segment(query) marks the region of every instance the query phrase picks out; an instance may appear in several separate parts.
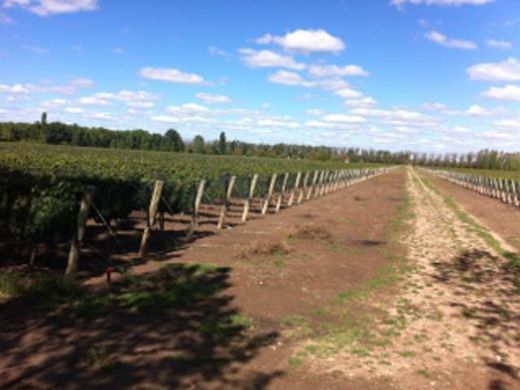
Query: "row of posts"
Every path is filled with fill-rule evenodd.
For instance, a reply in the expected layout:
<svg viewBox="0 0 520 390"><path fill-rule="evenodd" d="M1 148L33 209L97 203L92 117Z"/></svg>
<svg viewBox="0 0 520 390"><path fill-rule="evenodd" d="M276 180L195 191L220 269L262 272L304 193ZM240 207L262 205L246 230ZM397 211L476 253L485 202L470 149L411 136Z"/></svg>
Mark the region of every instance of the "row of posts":
<svg viewBox="0 0 520 390"><path fill-rule="evenodd" d="M377 176L387 172L392 168L383 168L353 169L329 171L315 171L297 172L292 188L288 191L289 172L283 174L282 185L279 193L275 194L274 190L279 177L278 173L273 173L270 178L268 190L262 201L259 212L263 215L267 214L270 206L274 206L274 212L278 213L284 205L288 207L316 198L365 180L371 177ZM72 239L66 272L66 276L74 276L77 271L81 246L85 234L86 224L93 201L94 188L89 188L81 202L77 220L77 227ZM147 212L146 225L142 235L139 253L140 258L145 256L152 231L156 229L158 210L164 186L164 181L156 180ZM225 195L220 209L217 230L225 227L226 216L230 207L236 176L230 176L226 181ZM193 213L187 235L192 235L199 222L199 212L207 180L202 179L198 184L194 200ZM248 218L259 177L258 173L251 177L248 195L243 201L243 207L240 222L245 223Z"/></svg>
<svg viewBox="0 0 520 390"><path fill-rule="evenodd" d="M429 171L438 176L444 177L444 178L453 183L476 192L481 195L490 197L501 200L504 203L520 207L520 190L518 181L510 179L501 178L455 172L430 170Z"/></svg>

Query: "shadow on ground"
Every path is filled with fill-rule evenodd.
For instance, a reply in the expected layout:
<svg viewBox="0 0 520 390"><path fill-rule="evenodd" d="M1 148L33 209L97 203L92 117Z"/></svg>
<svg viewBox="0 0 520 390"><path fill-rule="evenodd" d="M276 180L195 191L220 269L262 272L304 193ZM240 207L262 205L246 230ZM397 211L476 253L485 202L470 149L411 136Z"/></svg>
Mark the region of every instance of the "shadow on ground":
<svg viewBox="0 0 520 390"><path fill-rule="evenodd" d="M283 372L269 372L244 371L243 365L255 357L261 348L274 342L279 335L273 331L257 331L251 319L233 308L231 296L224 294L229 285L230 269L203 265L171 264L152 274L138 277L127 276L109 291L87 291L71 285L43 284L34 288L22 297L0 304L0 322L2 326L0 337L0 388L124 388L136 386L140 388L223 388L262 389Z"/></svg>
<svg viewBox="0 0 520 390"><path fill-rule="evenodd" d="M478 250L468 250L463 252L451 261L440 261L433 264L437 271L435 278L438 282L449 284L456 288L458 299L451 305L460 308L461 315L468 319L475 327L476 333L472 338L473 342L486 349L493 358L484 360L488 367L520 386L519 368L509 363L509 357L506 351L517 351L520 344L520 313L515 305L518 300L519 294L515 273L511 268L511 262L508 263L486 251ZM489 385L489 389L510 389L509 385L499 379L494 379Z"/></svg>

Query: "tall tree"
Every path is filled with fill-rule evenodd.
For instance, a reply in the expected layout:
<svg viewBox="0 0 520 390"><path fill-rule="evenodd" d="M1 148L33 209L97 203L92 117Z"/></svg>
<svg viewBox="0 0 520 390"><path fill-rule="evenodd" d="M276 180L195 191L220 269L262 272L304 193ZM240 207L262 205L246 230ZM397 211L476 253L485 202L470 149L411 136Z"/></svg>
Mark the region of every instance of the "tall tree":
<svg viewBox="0 0 520 390"><path fill-rule="evenodd" d="M193 140L193 150L195 153L204 154L206 151L204 138L200 135L196 135Z"/></svg>
<svg viewBox="0 0 520 390"><path fill-rule="evenodd" d="M165 132L165 137L167 141L170 145L171 146L171 150L178 152L184 151L185 149L185 145L179 133L174 129L170 129Z"/></svg>
<svg viewBox="0 0 520 390"><path fill-rule="evenodd" d="M219 136L218 149L218 153L224 155L222 154L226 154L227 150L227 142L225 132L221 132Z"/></svg>

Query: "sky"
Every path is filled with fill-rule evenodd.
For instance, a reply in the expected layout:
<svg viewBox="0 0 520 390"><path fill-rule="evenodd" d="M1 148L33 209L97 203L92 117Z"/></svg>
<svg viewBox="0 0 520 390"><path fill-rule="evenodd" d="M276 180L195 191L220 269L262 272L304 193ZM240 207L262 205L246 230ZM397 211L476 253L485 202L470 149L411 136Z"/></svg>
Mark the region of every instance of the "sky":
<svg viewBox="0 0 520 390"><path fill-rule="evenodd" d="M520 143L520 0L273 0L153 0L0 0L0 121L38 121L42 111L48 112L48 120L114 129L143 129L159 133L175 127L186 140L198 134L213 140L224 130L229 138L258 143L285 143L431 152L463 152L488 148L518 152Z"/></svg>

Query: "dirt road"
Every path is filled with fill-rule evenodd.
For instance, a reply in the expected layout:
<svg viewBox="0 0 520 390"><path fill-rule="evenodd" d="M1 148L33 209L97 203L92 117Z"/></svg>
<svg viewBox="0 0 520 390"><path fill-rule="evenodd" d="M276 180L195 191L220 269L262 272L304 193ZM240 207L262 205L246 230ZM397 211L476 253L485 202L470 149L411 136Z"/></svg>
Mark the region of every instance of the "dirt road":
<svg viewBox="0 0 520 390"><path fill-rule="evenodd" d="M372 328L384 342L366 349L363 357L348 351L315 364L322 369L338 370L349 376L369 378L386 377L388 387L411 389L516 389L520 388L518 375L520 364L520 306L517 289L508 266L509 260L502 256L504 250L512 250L502 240L477 222L454 202L437 191L428 176L409 168L407 184L412 206L412 225L403 241L407 244L409 269L403 278L402 289L393 305L381 308L387 312ZM372 304L377 306L378 302L373 299Z"/></svg>

